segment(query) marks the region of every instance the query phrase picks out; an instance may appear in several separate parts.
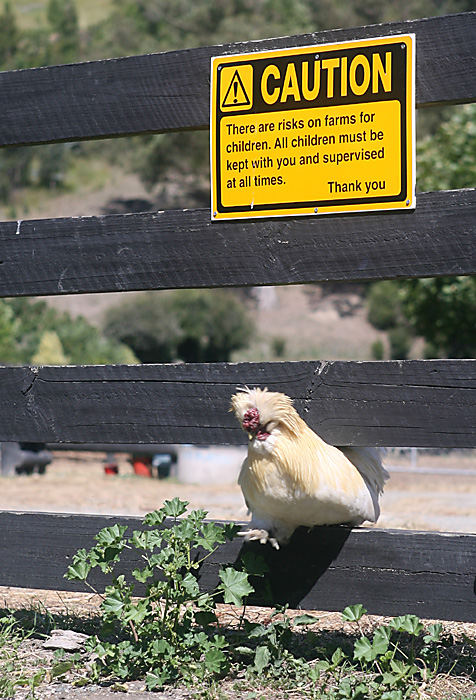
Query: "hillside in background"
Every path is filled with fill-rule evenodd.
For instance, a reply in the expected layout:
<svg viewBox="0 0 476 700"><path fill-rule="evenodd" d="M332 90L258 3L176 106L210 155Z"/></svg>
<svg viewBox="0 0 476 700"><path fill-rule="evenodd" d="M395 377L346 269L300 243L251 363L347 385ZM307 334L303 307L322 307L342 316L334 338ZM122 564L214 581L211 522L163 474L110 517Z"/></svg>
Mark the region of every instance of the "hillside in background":
<svg viewBox="0 0 476 700"><path fill-rule="evenodd" d="M311 0L259 0L255 2L203 0L191 4L186 0L61 0L18 0L0 5L0 66L1 70L71 62L275 36L422 17L472 9L469 0L417 0L380 2L327 0L317 4ZM371 325L367 318L368 286L313 285L256 290L238 295L256 326L248 347L234 352L233 360L291 359L355 359L421 357L469 357L476 342L474 330L466 333L462 347L455 348L444 332L433 333L437 325L459 329L468 324L469 312L476 296L476 280L455 284L451 277L438 284L423 279L406 288L403 281L381 290L382 308L393 304L391 319ZM0 154L0 215L3 220L97 215L179 208L209 207L209 160L207 131L138 136L104 141L4 149ZM418 110L419 190L474 186L476 163L474 104L452 108ZM101 328L106 309L137 293L56 297L47 300L51 305L85 317ZM446 315L425 324L429 309L441 309L446 302ZM425 334L426 346L417 337Z"/></svg>

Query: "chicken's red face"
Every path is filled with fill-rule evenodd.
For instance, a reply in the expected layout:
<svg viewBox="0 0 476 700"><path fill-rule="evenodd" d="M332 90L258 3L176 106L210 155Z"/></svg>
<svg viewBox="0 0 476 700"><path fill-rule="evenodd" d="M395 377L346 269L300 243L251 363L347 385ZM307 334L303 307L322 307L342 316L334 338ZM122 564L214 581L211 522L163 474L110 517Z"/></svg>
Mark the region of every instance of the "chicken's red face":
<svg viewBox="0 0 476 700"><path fill-rule="evenodd" d="M251 438L256 438L259 440L264 440L269 437L269 433L261 426L259 412L257 408L252 408L247 410L244 414L242 422L243 429L248 432Z"/></svg>

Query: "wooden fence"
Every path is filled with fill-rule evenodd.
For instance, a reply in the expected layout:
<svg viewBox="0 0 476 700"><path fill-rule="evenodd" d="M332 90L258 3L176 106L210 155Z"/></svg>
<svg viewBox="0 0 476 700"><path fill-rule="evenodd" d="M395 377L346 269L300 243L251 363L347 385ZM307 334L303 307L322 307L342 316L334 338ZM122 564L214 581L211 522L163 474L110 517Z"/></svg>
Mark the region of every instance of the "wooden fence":
<svg viewBox="0 0 476 700"><path fill-rule="evenodd" d="M415 211L315 218L305 217L211 223L209 210L171 211L124 215L0 222L0 294L6 297L155 289L306 283L333 280L371 280L475 273L476 189L419 194ZM315 362L62 367L0 367L0 440L63 443L157 443L238 444L244 437L227 409L236 385L264 385L290 394L310 425L328 441L340 445L475 447L476 360L365 362ZM416 98L418 107L476 101L476 12L449 16L229 45L0 73L0 145L34 144L208 128L210 56L350 40L412 32L416 34L417 57ZM371 613L390 614L413 612L428 617L473 620L476 612L476 535L330 527L297 534L290 546L278 552L265 548L275 600L301 607L337 609L361 601ZM61 577L78 547L90 546L94 532L111 522L112 517L1 512L0 517L0 585L82 590L81 585ZM237 558L241 544L224 545L200 572L203 587L215 586L218 565ZM112 518L136 527L134 518Z"/></svg>

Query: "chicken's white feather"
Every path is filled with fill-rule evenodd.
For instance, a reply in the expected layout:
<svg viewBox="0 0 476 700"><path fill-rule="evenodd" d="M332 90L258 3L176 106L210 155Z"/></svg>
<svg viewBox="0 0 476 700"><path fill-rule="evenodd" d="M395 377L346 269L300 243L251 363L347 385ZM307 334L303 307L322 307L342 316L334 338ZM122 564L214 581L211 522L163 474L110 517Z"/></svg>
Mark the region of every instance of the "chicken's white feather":
<svg viewBox="0 0 476 700"><path fill-rule="evenodd" d="M380 512L378 500L388 475L382 464L378 451L373 448L337 448L327 443L314 432L297 413L290 398L284 394L246 387L232 397L232 409L243 427L250 435L248 454L241 469L239 480L246 502L252 514L252 532L270 531L279 542L286 542L297 526L328 525L342 523L360 524L365 520L376 522ZM263 540L261 534L257 539Z"/></svg>

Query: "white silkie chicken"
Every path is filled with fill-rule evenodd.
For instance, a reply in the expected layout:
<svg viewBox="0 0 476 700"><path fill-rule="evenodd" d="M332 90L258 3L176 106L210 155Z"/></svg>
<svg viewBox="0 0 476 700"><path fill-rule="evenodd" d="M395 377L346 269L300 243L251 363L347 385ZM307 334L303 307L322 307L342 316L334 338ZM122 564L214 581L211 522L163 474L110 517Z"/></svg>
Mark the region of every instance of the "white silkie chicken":
<svg viewBox="0 0 476 700"><path fill-rule="evenodd" d="M257 388L251 389L245 387L232 397L232 410L249 436L248 454L242 465L239 481L247 505L252 515L250 529L239 533L247 540L258 540L262 543L268 542L277 549L288 541L295 529L300 526L308 526L342 524L358 525L365 521L377 522L380 512L378 500L388 475L382 464L379 452L373 448L337 448L325 442L301 419L288 395Z"/></svg>

